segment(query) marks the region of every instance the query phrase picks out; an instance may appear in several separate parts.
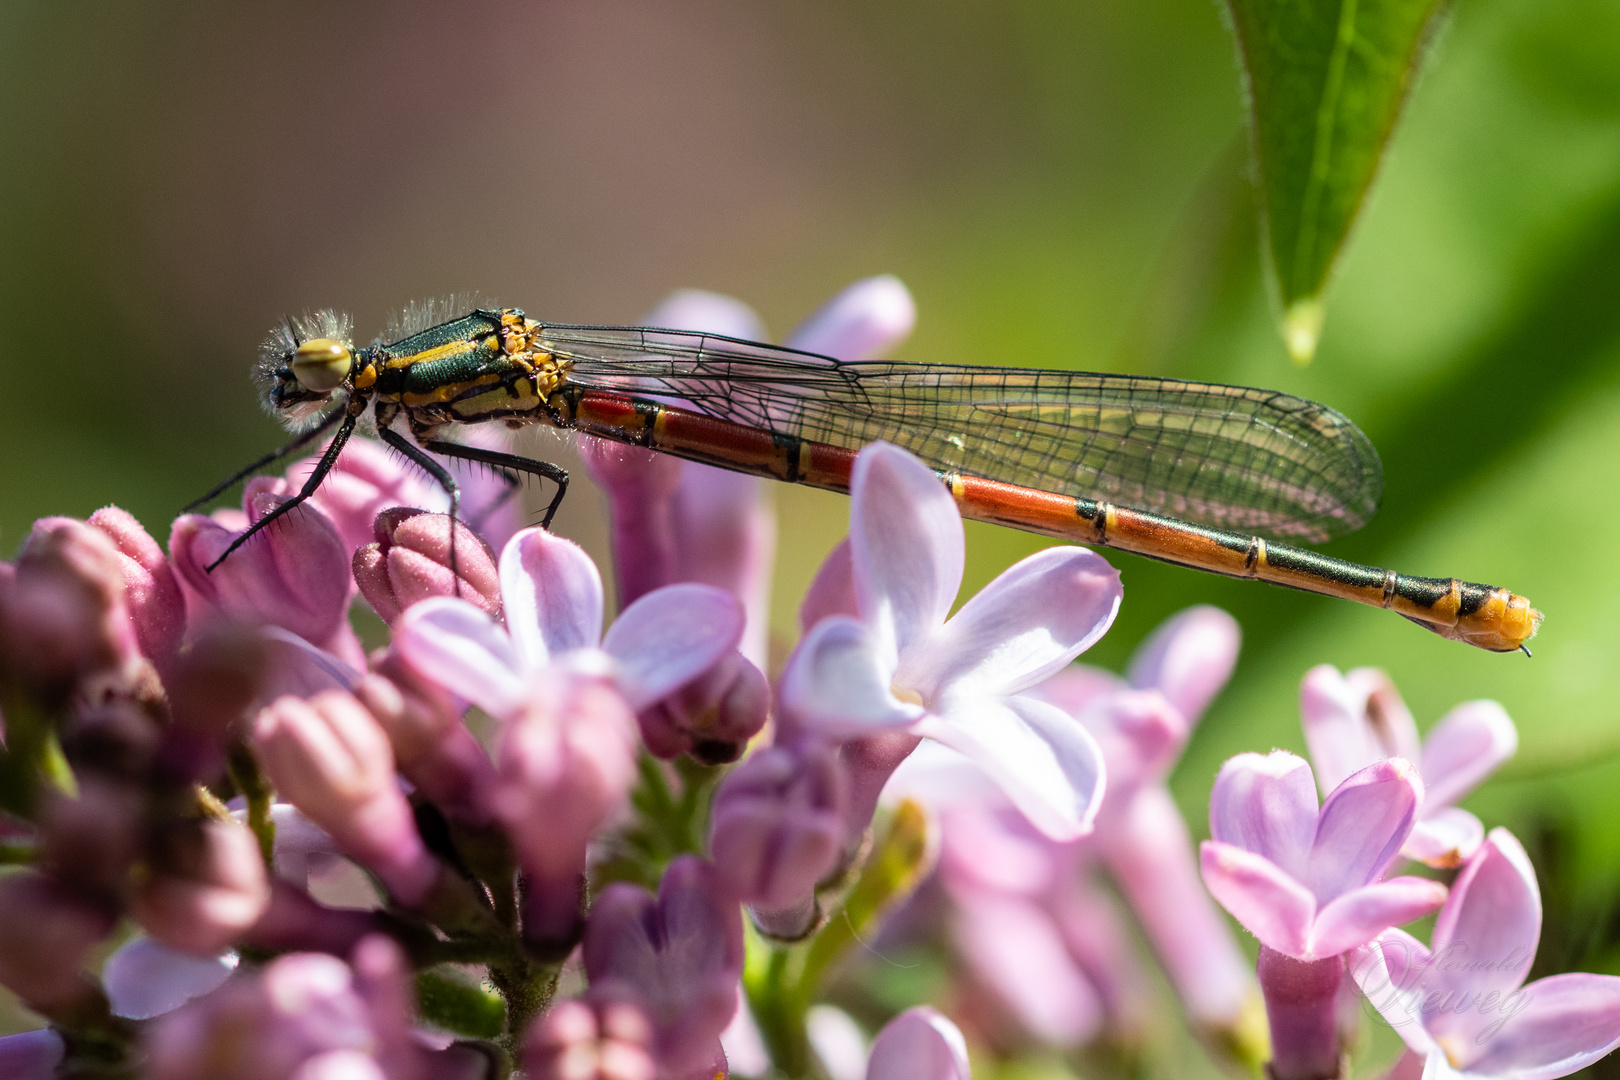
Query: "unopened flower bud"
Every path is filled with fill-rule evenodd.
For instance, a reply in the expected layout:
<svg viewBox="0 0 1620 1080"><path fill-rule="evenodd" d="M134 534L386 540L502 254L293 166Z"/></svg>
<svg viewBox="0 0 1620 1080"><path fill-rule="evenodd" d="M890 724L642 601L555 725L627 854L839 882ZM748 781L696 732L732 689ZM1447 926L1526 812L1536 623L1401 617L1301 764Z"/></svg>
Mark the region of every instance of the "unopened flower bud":
<svg viewBox="0 0 1620 1080"><path fill-rule="evenodd" d="M37 872L26 871L0 876L0 982L17 994L28 1006L53 1019L68 1014L100 994L81 969L91 948L111 933L116 921L112 909L88 903L53 879Z"/></svg>
<svg viewBox="0 0 1620 1080"><path fill-rule="evenodd" d="M178 821L165 830L149 856L150 873L136 892L132 914L153 937L173 948L199 956L211 956L220 952L260 919L270 901L269 881L255 836L236 821Z"/></svg>
<svg viewBox="0 0 1620 1080"><path fill-rule="evenodd" d="M758 751L725 778L716 796L711 818L710 852L717 868L742 900L766 911L802 906L807 921L814 919L813 887L838 863L842 844L848 787L834 749L817 744L800 744L792 747L774 746ZM810 927L805 924L794 929L801 933Z"/></svg>
<svg viewBox="0 0 1620 1080"><path fill-rule="evenodd" d="M687 751L706 764L719 764L737 760L751 737L762 728L769 714L771 700L769 684L762 672L736 651L678 691L637 715L648 750L666 759Z"/></svg>
<svg viewBox="0 0 1620 1080"><path fill-rule="evenodd" d="M524 1062L531 1080L653 1080L657 1070L651 1052L652 1026L643 1010L631 1000L601 996L561 1002L554 1006L530 1031L524 1046Z"/></svg>
<svg viewBox="0 0 1620 1080"><path fill-rule="evenodd" d="M528 881L524 935L536 946L571 947L580 932L579 879L585 868L586 844L598 829L623 806L635 775L634 719L622 698L606 680L560 673L553 686L536 692L506 729L499 751L499 782L492 799L496 816L504 824Z"/></svg>
<svg viewBox="0 0 1620 1080"><path fill-rule="evenodd" d="M186 627L184 599L177 580L162 549L133 515L115 506L107 506L91 515L87 523L108 536L117 547L125 588L124 597L142 653L164 672L179 649Z"/></svg>
<svg viewBox="0 0 1620 1080"><path fill-rule="evenodd" d="M463 723L448 693L419 675L390 651L377 666L378 674L366 676L354 692L383 728L393 749L399 772L444 813L470 825L485 825L490 821L489 798L495 784L495 770L484 750Z"/></svg>
<svg viewBox="0 0 1620 1080"><path fill-rule="evenodd" d="M117 548L103 533L71 518L48 518L37 521L23 548L0 601L0 659L20 682L48 698L63 698L80 680L93 673L120 669L140 655L135 632L124 604L124 583Z"/></svg>
<svg viewBox="0 0 1620 1080"><path fill-rule="evenodd" d="M262 764L281 796L330 834L343 851L375 872L401 904L411 906L423 900L437 875L437 864L425 847L415 825L414 816L395 779L393 755L386 735L369 713L346 691L326 691L307 701L283 696L259 714L252 737Z"/></svg>
<svg viewBox="0 0 1620 1080"><path fill-rule="evenodd" d="M363 596L386 622L392 625L406 609L418 601L437 596L458 596L497 618L501 611L500 585L495 555L484 540L464 523L458 521L452 546L449 516L405 507L391 507L376 516L374 541L356 550L352 564L355 580Z"/></svg>
<svg viewBox="0 0 1620 1080"><path fill-rule="evenodd" d="M245 543L211 571L206 568L220 558L239 534L200 514L177 518L170 537L170 556L193 614L217 612L236 618L279 626L313 644L326 647L347 625L345 618L351 587L349 555L334 526L319 509L306 503ZM249 482L243 502L252 523L260 520L292 496L282 481L261 477Z"/></svg>
<svg viewBox="0 0 1620 1080"><path fill-rule="evenodd" d="M12 1080L53 1080L57 1075L56 1069L65 1056L65 1044L61 1036L53 1029L43 1028L0 1038L0 1075Z"/></svg>
<svg viewBox="0 0 1620 1080"><path fill-rule="evenodd" d="M90 771L79 778L77 793L71 795L52 789L43 793L39 815L43 862L57 880L74 891L112 903L122 890L126 875L140 854L142 834L147 808L143 790Z"/></svg>

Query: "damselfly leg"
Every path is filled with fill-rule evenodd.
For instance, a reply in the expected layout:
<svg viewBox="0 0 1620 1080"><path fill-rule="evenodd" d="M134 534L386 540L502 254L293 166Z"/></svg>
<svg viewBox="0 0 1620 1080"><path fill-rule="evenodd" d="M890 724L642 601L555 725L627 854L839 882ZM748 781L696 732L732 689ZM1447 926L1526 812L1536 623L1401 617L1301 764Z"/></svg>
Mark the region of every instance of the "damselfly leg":
<svg viewBox="0 0 1620 1080"><path fill-rule="evenodd" d="M359 414L348 416L332 439L313 472L299 492L254 523L231 543L217 559L205 568L210 573L238 548L255 535L312 497L333 467L354 430Z"/></svg>
<svg viewBox="0 0 1620 1080"><path fill-rule="evenodd" d="M566 493L569 482L569 473L556 464L447 441L434 439L424 443L425 448L445 456L486 464L500 470L525 473L555 482L558 490L547 507L540 526L548 529Z"/></svg>
<svg viewBox="0 0 1620 1080"><path fill-rule="evenodd" d="M279 448L237 471L205 494L183 507L181 513L187 513L207 503L240 481L256 473L263 468L307 445L343 418L348 410L339 407L324 417L313 427Z"/></svg>

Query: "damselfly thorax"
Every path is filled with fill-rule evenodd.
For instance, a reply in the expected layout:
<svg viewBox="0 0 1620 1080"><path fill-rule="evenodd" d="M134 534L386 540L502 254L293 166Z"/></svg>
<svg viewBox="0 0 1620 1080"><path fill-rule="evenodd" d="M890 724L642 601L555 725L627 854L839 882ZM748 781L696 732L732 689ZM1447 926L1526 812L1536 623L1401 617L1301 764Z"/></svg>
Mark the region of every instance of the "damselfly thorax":
<svg viewBox="0 0 1620 1080"><path fill-rule="evenodd" d="M288 445L245 468L199 501L332 430L332 438L304 488L237 539L223 556L316 492L368 410L381 438L441 483L460 512L456 482L433 455L483 462L516 487L521 473L558 484L541 524L548 526L567 488L568 474L553 464L454 442L454 425L546 423L738 471L847 492L857 451L876 440L897 444L933 466L966 516L1065 539L1110 546L1207 572L1262 580L1394 610L1442 636L1495 651L1522 649L1542 619L1526 599L1504 589L1454 579L1417 577L1331 558L1280 541L1320 542L1359 529L1377 509L1383 471L1370 441L1346 418L1328 407L1275 391L1134 376L957 365L841 361L786 348L689 331L538 323L513 307L449 316L419 311L385 340L354 348L346 319L329 314L284 323L264 345L261 368L271 411L305 430Z"/></svg>

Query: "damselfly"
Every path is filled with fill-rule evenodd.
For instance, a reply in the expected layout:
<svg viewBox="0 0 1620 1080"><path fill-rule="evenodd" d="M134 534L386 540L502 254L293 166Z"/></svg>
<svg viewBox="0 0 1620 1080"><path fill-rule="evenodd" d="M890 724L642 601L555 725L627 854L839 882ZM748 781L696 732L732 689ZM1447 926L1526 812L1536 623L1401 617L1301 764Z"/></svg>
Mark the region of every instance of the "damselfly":
<svg viewBox="0 0 1620 1080"><path fill-rule="evenodd" d="M1382 488L1382 467L1367 437L1338 411L1273 391L1145 377L962 365L852 362L716 335L656 328L545 324L505 307L446 317L417 308L385 339L356 348L347 318L328 313L283 323L264 344L261 368L271 412L304 430L290 443L231 477L200 501L335 428L333 436L304 487L238 538L221 558L316 492L367 411L380 437L437 480L459 506L456 483L432 454L484 463L515 482L517 472L540 476L558 485L542 523L548 526L567 488L567 473L554 465L445 439L449 426L498 421L513 427L539 422L738 471L846 492L857 450L876 439L898 444L934 467L967 518L1128 551L1199 570L1279 584L1393 610L1444 637L1495 651L1522 649L1542 619L1525 598L1496 587L1357 565L1275 541L1321 542L1359 528L1375 513ZM394 428L403 417L412 439Z"/></svg>

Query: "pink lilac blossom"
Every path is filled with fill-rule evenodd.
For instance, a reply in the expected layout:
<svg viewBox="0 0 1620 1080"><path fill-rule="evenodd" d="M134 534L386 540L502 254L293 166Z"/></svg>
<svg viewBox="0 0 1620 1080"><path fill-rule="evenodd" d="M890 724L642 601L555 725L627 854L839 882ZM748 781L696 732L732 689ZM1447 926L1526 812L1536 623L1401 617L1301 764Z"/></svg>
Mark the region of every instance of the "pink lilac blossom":
<svg viewBox="0 0 1620 1080"><path fill-rule="evenodd" d="M400 904L411 906L423 901L438 874L438 865L420 839L410 807L398 787L390 745L380 726L354 697L342 691L326 691L307 701L284 696L265 709L254 724L253 740L265 770L281 795L330 835L344 852L375 872Z"/></svg>
<svg viewBox="0 0 1620 1080"><path fill-rule="evenodd" d="M885 1025L874 1042L867 1067L866 1080L970 1080L971 1074L965 1042L959 1029L946 1017L931 1007L922 1006L907 1010Z"/></svg>
<svg viewBox="0 0 1620 1080"><path fill-rule="evenodd" d="M1254 996L1252 976L1236 941L1200 881L1193 841L1165 782L1204 711L1229 678L1237 658L1241 635L1235 619L1219 609L1198 605L1164 621L1135 652L1124 679L1091 667L1071 666L1030 692L1075 717L1096 737L1103 754L1108 782L1092 847L1123 892L1192 1020L1204 1028L1230 1031L1242 1023Z"/></svg>
<svg viewBox="0 0 1620 1080"><path fill-rule="evenodd" d="M163 1014L216 989L226 981L239 964L234 952L205 957L173 949L152 938L137 937L120 946L104 963L101 979L115 1015L138 1020L147 1020Z"/></svg>
<svg viewBox="0 0 1620 1080"><path fill-rule="evenodd" d="M164 673L172 663L181 644L185 630L185 608L180 586L161 548L133 515L115 506L108 506L93 513L86 523L107 535L117 547L124 584L124 598L141 652Z"/></svg>
<svg viewBox="0 0 1620 1080"><path fill-rule="evenodd" d="M679 584L653 591L625 609L603 636L604 595L598 569L577 545L537 528L519 532L502 551L499 565L505 628L466 601L440 597L421 602L408 610L395 635L394 646L415 671L504 721L516 716L553 665L610 677L632 707L643 710L685 686L733 651L742 629L743 613L735 598L709 585Z"/></svg>
<svg viewBox="0 0 1620 1080"><path fill-rule="evenodd" d="M656 587L680 581L698 581L726 589L741 600L748 615L740 652L756 668L766 663L767 604L775 539L775 520L762 480L637 449L592 442L583 447L587 467L608 493L613 524L613 547L621 603L627 604ZM890 275L855 282L810 316L785 339L788 347L845 360L879 359L908 337L915 322L915 307L905 286ZM679 290L643 317L643 325L716 334L750 340L765 340L764 328L753 310L733 298L698 290Z"/></svg>
<svg viewBox="0 0 1620 1080"><path fill-rule="evenodd" d="M1542 905L1534 871L1521 845L1506 829L1493 829L1456 879L1427 947L1404 931L1389 929L1353 955L1349 969L1363 993L1403 1040L1413 1056L1426 1060L1422 1075L1429 1080L1457 1077L1550 1080L1579 1071L1620 1046L1620 977L1582 973L1559 974L1524 984L1536 953L1542 922Z"/></svg>
<svg viewBox="0 0 1620 1080"><path fill-rule="evenodd" d="M710 817L709 850L714 863L739 898L753 907L755 921L777 937L800 937L815 926L814 886L837 865L842 848L847 782L834 749L810 739L798 743L761 748L725 778L716 794Z"/></svg>
<svg viewBox="0 0 1620 1080"><path fill-rule="evenodd" d="M641 1008L632 1002L599 995L560 1002L532 1027L525 1041L524 1058L530 1080L654 1080L657 1067L652 1055L653 1026Z"/></svg>
<svg viewBox="0 0 1620 1080"><path fill-rule="evenodd" d="M655 1054L661 1074L679 1079L696 1074L724 1058L718 1041L738 1006L737 991L743 963L743 930L737 899L710 863L689 855L675 859L664 872L656 898L637 886L619 883L605 889L591 910L583 941L583 959L593 992L613 994L639 1003L653 1021Z"/></svg>
<svg viewBox="0 0 1620 1080"><path fill-rule="evenodd" d="M1330 665L1320 665L1307 673L1300 693L1303 725L1319 784L1325 794L1351 773L1384 757L1401 757L1418 764L1426 791L1413 831L1402 851L1403 856L1438 867L1455 867L1467 860L1483 840L1484 828L1476 816L1453 805L1510 758L1517 748L1517 731L1503 708L1493 701L1474 701L1455 707L1437 722L1421 745L1412 715L1386 674L1366 667L1342 675Z"/></svg>
<svg viewBox="0 0 1620 1080"><path fill-rule="evenodd" d="M201 822L180 822L170 826L148 851L147 872L137 886L131 901L131 914L149 934L172 948L201 957L214 956L228 947L259 920L270 903L270 886L257 840L247 828L232 819Z"/></svg>
<svg viewBox="0 0 1620 1080"><path fill-rule="evenodd" d="M1102 558L1082 548L1053 548L1033 555L1003 573L947 620L962 580L965 538L956 504L930 468L899 448L880 442L863 449L857 459L851 484L850 574L859 618L835 613L817 622L790 658L778 695L793 723L841 739L888 733L930 737L966 753L994 776L1025 815L1053 837L1072 838L1090 831L1103 791L1102 757L1092 736L1061 710L1022 693L1058 672L1108 630L1122 596L1118 574Z"/></svg>
<svg viewBox="0 0 1620 1080"><path fill-rule="evenodd" d="M375 521L374 540L356 549L351 568L360 593L383 620L393 626L407 607L433 596L455 596L468 601L497 619L501 615L499 581L494 553L480 536L462 522L455 522L456 541L452 545L449 516L403 507L393 507L378 514Z"/></svg>
<svg viewBox="0 0 1620 1080"><path fill-rule="evenodd" d="M1365 944L1389 927L1409 922L1439 907L1447 895L1443 884L1415 877L1382 878L1411 831L1423 789L1415 768L1403 759L1387 759L1356 772L1335 788L1319 807L1310 765L1291 753L1276 750L1269 755L1240 754L1223 765L1212 790L1210 814L1211 838L1200 847L1203 878L1212 895L1264 945L1289 957L1307 961L1333 957Z"/></svg>
<svg viewBox="0 0 1620 1080"><path fill-rule="evenodd" d="M186 598L189 620L194 626L219 615L276 626L360 669L364 667L363 653L346 618L353 585L348 552L333 523L318 509L307 504L281 520L285 523L252 539L211 572L207 569L247 527L231 528L209 517L186 515L175 521L170 536L170 557ZM257 521L291 496L291 488L280 478L258 477L248 482L242 498L248 521Z"/></svg>
<svg viewBox="0 0 1620 1080"><path fill-rule="evenodd" d="M554 682L532 694L523 711L507 723L499 745L498 774L490 798L494 816L504 825L526 877L523 933L532 946L564 956L578 939L587 846L601 827L624 810L635 775L635 720L621 696L602 678L562 671Z"/></svg>

